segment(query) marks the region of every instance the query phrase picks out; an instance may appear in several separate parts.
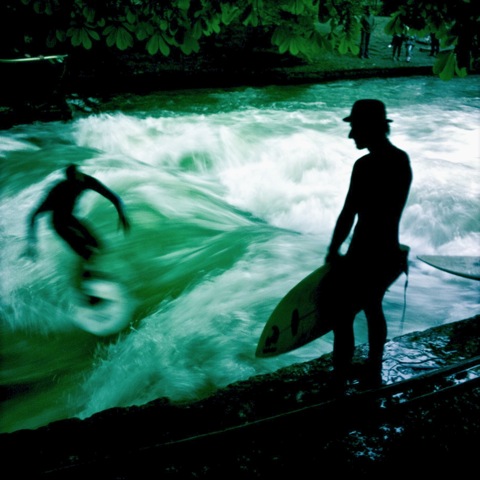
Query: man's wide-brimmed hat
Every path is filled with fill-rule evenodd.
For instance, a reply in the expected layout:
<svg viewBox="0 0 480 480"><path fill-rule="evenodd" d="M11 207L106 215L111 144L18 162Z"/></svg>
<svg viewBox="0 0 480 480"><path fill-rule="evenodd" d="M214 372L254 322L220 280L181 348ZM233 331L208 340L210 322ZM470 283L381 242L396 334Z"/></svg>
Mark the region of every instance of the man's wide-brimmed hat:
<svg viewBox="0 0 480 480"><path fill-rule="evenodd" d="M386 109L384 104L382 101L373 99L363 99L355 102L352 108L350 115L344 118L343 121L352 123L353 122L364 122L373 123L392 122L392 120L388 119L386 115Z"/></svg>

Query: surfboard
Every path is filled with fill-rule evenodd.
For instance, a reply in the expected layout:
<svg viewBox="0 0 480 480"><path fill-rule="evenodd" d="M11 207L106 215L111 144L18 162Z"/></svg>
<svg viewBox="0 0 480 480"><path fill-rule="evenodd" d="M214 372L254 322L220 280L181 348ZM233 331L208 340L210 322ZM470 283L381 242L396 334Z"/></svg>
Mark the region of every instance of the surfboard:
<svg viewBox="0 0 480 480"><path fill-rule="evenodd" d="M480 280L480 256L463 256L441 255L421 255L416 257L425 263L442 271L470 279L476 280Z"/></svg>
<svg viewBox="0 0 480 480"><path fill-rule="evenodd" d="M276 306L268 320L260 336L255 355L259 357L271 357L294 350L322 336L332 330L331 324L324 319L319 318L315 304L315 297L317 288L320 282L330 270L330 266L326 264L311 273L290 290Z"/></svg>
<svg viewBox="0 0 480 480"><path fill-rule="evenodd" d="M75 290L73 313L73 323L81 329L98 336L106 336L118 333L128 326L131 320L133 311L135 307L135 303L124 286L117 282L97 272L92 272L87 276L83 276L79 284Z"/></svg>
<svg viewBox="0 0 480 480"><path fill-rule="evenodd" d="M50 55L46 56L28 57L9 59L0 58L0 63L19 63L36 61L55 60L63 61L64 57L65 58L69 56L66 54L64 55Z"/></svg>

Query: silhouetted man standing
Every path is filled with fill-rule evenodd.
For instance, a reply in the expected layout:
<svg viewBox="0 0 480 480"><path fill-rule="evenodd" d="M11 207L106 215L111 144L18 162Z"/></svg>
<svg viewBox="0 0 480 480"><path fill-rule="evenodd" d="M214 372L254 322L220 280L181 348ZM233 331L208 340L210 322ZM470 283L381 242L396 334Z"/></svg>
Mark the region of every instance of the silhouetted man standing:
<svg viewBox="0 0 480 480"><path fill-rule="evenodd" d="M100 247L100 243L83 223L74 216L74 209L79 196L87 190L92 190L111 201L117 210L124 231L128 231L129 227L120 197L111 191L104 185L94 178L79 171L74 164L65 169L66 178L53 186L46 197L32 213L29 222L29 255L34 254L35 232L35 222L38 215L50 211L52 215L52 224L55 230L70 246L78 255L87 261Z"/></svg>
<svg viewBox="0 0 480 480"><path fill-rule="evenodd" d="M382 300L387 289L406 268L408 251L401 249L399 242L399 224L413 178L408 155L393 145L388 139L389 125L384 104L380 101L367 99L355 102L350 115L342 120L351 124L350 138L354 139L357 149L368 149L369 153L357 160L353 168L349 189L343 207L336 223L326 259L332 265L326 285L333 323L334 339L333 361L336 380L343 386L351 373L351 366L355 345L353 325L356 314L362 310L366 313L368 328L369 353L363 380L367 387L380 385L384 345L387 337L387 325L382 306ZM356 224L346 253L343 257L339 252L341 246L347 239L356 219Z"/></svg>

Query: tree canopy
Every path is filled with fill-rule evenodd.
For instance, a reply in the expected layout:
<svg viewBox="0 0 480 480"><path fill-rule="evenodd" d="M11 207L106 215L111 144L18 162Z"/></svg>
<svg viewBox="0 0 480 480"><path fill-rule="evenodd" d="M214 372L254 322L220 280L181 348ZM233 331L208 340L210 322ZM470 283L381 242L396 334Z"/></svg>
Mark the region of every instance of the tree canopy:
<svg viewBox="0 0 480 480"><path fill-rule="evenodd" d="M479 59L480 2L476 0L386 0L382 2L363 0L217 0L124 0L8 0L3 2L0 11L5 22L22 19L13 32L10 25L7 41L19 52L33 28L37 42L42 42L48 53L62 47L90 49L101 42L109 48L123 51L134 48L144 48L151 56L169 56L173 50L187 56L201 50L203 39L220 34L228 28L268 29L272 43L281 54L289 54L309 60L321 60L322 52L336 50L341 54L357 54L361 15L365 4L373 7L374 13L391 15L386 30L386 34L401 33L406 27L419 36L434 33L441 42L443 53L438 57L433 71L446 81L456 75L463 76L473 69ZM328 28L319 28L320 23Z"/></svg>
<svg viewBox="0 0 480 480"><path fill-rule="evenodd" d="M477 69L480 56L479 34L480 30L480 2L476 0L384 0L384 9L391 14L391 18L386 28L386 34L403 33L408 26L412 33L422 36L434 34L440 42L441 46L444 51L438 58L432 70L442 78L446 80L451 79L454 75L465 76L470 71Z"/></svg>

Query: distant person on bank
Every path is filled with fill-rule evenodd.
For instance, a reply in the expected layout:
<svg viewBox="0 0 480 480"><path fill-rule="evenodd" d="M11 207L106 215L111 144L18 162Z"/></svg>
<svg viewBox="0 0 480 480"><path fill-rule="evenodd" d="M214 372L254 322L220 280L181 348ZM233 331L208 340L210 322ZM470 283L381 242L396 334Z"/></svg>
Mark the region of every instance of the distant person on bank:
<svg viewBox="0 0 480 480"><path fill-rule="evenodd" d="M402 34L394 34L392 38L391 44L390 44L392 48L392 60L396 61L400 61L401 52L405 36Z"/></svg>
<svg viewBox="0 0 480 480"><path fill-rule="evenodd" d="M430 35L430 45L431 47L429 56L434 56L438 55L440 48L440 42L435 33L432 32Z"/></svg>
<svg viewBox="0 0 480 480"><path fill-rule="evenodd" d="M416 36L414 35L407 34L405 37L405 44L406 62L410 62L412 57L414 48L416 43Z"/></svg>
<svg viewBox="0 0 480 480"><path fill-rule="evenodd" d="M371 35L375 27L375 17L371 12L370 7L365 7L364 13L362 16L360 21L361 25L360 53L359 54L360 58L369 58L369 47Z"/></svg>

